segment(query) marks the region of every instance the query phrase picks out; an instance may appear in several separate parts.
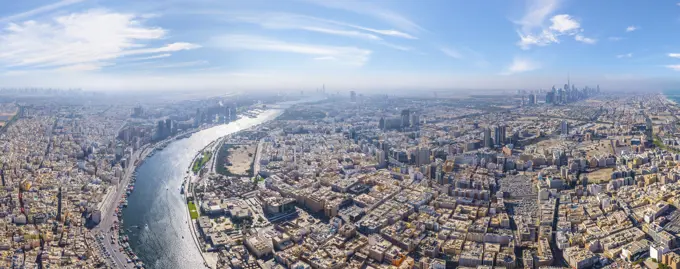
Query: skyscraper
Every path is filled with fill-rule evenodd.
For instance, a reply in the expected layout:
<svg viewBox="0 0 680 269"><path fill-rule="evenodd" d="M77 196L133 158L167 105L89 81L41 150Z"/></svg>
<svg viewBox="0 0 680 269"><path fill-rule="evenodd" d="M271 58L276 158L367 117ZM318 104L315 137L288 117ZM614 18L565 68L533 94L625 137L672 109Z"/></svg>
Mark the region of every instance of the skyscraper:
<svg viewBox="0 0 680 269"><path fill-rule="evenodd" d="M167 119L166 118L165 123L164 137L170 136L173 132L174 127L171 119Z"/></svg>
<svg viewBox="0 0 680 269"><path fill-rule="evenodd" d="M429 148L423 147L418 147L416 151L415 158L416 156L416 160L415 162L417 166L421 166L423 165L430 164L430 157L431 153Z"/></svg>
<svg viewBox="0 0 680 269"><path fill-rule="evenodd" d="M493 144L491 134L491 129L487 127L487 128L484 129L484 147L488 148L492 148L493 146Z"/></svg>
<svg viewBox="0 0 680 269"><path fill-rule="evenodd" d="M356 95L355 91L351 91L350 94L351 103L352 102L356 102Z"/></svg>
<svg viewBox="0 0 680 269"><path fill-rule="evenodd" d="M57 197L58 201L57 212L57 220L59 221L61 220L62 210L62 187L59 187Z"/></svg>
<svg viewBox="0 0 680 269"><path fill-rule="evenodd" d="M402 124L401 122L402 127L409 127L410 125L410 111L409 109L405 109L401 111L401 116Z"/></svg>
<svg viewBox="0 0 680 269"><path fill-rule="evenodd" d="M411 127L414 127L419 125L419 120L420 122L419 116L418 114L414 112L415 113L411 113L410 118L410 123Z"/></svg>
<svg viewBox="0 0 680 269"><path fill-rule="evenodd" d="M156 134L156 136L158 140L162 140L164 137L165 122L163 120L159 120L157 123Z"/></svg>
<svg viewBox="0 0 680 269"><path fill-rule="evenodd" d="M646 138L648 142L652 142L653 140L653 127L652 120L649 118L647 118L646 121L645 132Z"/></svg>
<svg viewBox="0 0 680 269"><path fill-rule="evenodd" d="M494 141L496 145L501 145L501 146L505 144L506 136L506 126L502 125L499 125L495 127L494 134Z"/></svg>
<svg viewBox="0 0 680 269"><path fill-rule="evenodd" d="M566 120L562 120L561 124L561 128L560 128L562 136L563 135L568 135L569 133L569 125L567 121Z"/></svg>

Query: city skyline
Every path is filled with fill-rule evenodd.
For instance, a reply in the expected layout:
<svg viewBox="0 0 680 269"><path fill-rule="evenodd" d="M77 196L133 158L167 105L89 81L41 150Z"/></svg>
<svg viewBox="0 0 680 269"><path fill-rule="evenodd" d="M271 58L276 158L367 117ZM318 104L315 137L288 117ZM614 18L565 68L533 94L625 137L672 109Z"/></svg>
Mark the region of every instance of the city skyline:
<svg viewBox="0 0 680 269"><path fill-rule="evenodd" d="M568 73L576 87L601 85L603 89L659 91L678 88L680 84L680 41L675 33L680 31L680 3L669 1L652 5L640 2L599 2L547 0L470 2L464 1L430 1L427 6L415 1L323 1L317 0L283 1L169 1L161 3L122 1L51 0L8 3L0 14L0 87L48 87L123 91L177 89L194 90L312 90L325 83L330 91L428 90L433 89L545 90L566 80Z"/></svg>

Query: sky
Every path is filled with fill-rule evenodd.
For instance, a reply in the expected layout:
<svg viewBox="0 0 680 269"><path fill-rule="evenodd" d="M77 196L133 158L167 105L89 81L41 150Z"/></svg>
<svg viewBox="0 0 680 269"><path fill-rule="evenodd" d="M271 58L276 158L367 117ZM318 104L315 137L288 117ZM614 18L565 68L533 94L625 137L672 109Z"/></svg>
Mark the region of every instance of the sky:
<svg viewBox="0 0 680 269"><path fill-rule="evenodd" d="M625 90L658 91L680 88L680 0L643 1L637 0L478 0L388 0L366 1L342 0L114 0L28 0L22 1L0 0L0 87L81 88L87 90L119 91L185 90L262 91L315 90L325 85L327 92L352 90L366 92L446 90L539 90L566 83L568 77L578 87L600 85L603 90Z"/></svg>

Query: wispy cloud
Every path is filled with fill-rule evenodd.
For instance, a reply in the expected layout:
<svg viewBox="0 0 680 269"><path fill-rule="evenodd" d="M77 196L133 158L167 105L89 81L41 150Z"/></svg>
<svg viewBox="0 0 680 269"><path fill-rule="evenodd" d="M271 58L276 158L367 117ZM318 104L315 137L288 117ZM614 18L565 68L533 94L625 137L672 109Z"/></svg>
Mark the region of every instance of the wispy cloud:
<svg viewBox="0 0 680 269"><path fill-rule="evenodd" d="M635 31L639 29L639 27L635 26L629 26L624 30L627 32L631 32Z"/></svg>
<svg viewBox="0 0 680 269"><path fill-rule="evenodd" d="M680 71L680 65L666 65L666 67L672 70L676 71Z"/></svg>
<svg viewBox="0 0 680 269"><path fill-rule="evenodd" d="M181 42L171 43L161 47L146 47L145 41L164 39L167 31L161 28L144 26L144 22L134 15L111 12L99 9L57 17L46 21L28 21L20 23L11 23L0 34L0 64L10 67L33 68L58 68L70 70L94 70L108 65L106 61L126 56L172 52L199 48L199 45Z"/></svg>
<svg viewBox="0 0 680 269"><path fill-rule="evenodd" d="M256 24L265 29L282 30L299 30L346 37L368 40L391 48L403 51L411 51L412 48L385 41L382 36L396 37L407 39L418 39L406 33L394 30L383 30L360 26L344 22L297 14L276 12L232 12L223 14L227 21Z"/></svg>
<svg viewBox="0 0 680 269"><path fill-rule="evenodd" d="M202 60L198 61L192 61L184 62L172 63L160 65L152 66L152 68L170 68L189 67L203 65L209 64L208 63L208 61Z"/></svg>
<svg viewBox="0 0 680 269"><path fill-rule="evenodd" d="M444 48L440 48L440 49L445 55L450 57L452 58L459 59L463 58L462 54L457 50L452 48L446 47L442 47Z"/></svg>
<svg viewBox="0 0 680 269"><path fill-rule="evenodd" d="M6 17L0 18L0 23L10 22L14 22L37 15L64 7L85 1L83 0L63 0L54 3L43 6L24 12Z"/></svg>
<svg viewBox="0 0 680 269"><path fill-rule="evenodd" d="M342 1L309 0L305 0L307 2L322 6L329 8L344 10L348 11L373 17L400 29L412 33L416 33L424 31L426 30L419 25L402 15L398 13L388 9L380 7L368 2L352 0Z"/></svg>
<svg viewBox="0 0 680 269"><path fill-rule="evenodd" d="M321 57L317 57L313 58L314 60L327 61L338 61L336 60L338 59L333 56L319 56Z"/></svg>
<svg viewBox="0 0 680 269"><path fill-rule="evenodd" d="M579 34L578 34L574 36L574 38L575 40L586 44L593 44L597 43L597 40L595 39L586 37Z"/></svg>
<svg viewBox="0 0 680 269"><path fill-rule="evenodd" d="M91 71L98 70L103 66L108 65L112 65L109 63L96 63L98 64L90 63L83 63L81 64L77 64L60 67L54 70L59 71Z"/></svg>
<svg viewBox="0 0 680 269"><path fill-rule="evenodd" d="M613 42L619 41L623 39L622 37L614 36L610 37L608 37L609 42L610 41L615 41Z"/></svg>
<svg viewBox="0 0 680 269"><path fill-rule="evenodd" d="M519 57L515 57L512 63L506 68L507 69L500 74L505 75L509 75L513 74L526 72L536 70L540 68L540 64L532 60L525 58Z"/></svg>
<svg viewBox="0 0 680 269"><path fill-rule="evenodd" d="M527 2L525 15L518 21L514 22L522 27L522 32L529 32L534 29L542 27L547 17L555 12L559 6L560 2L559 0L528 0Z"/></svg>
<svg viewBox="0 0 680 269"><path fill-rule="evenodd" d="M129 61L133 61L148 60L153 59L166 58L171 56L171 54L167 53L165 54L159 54L146 57L141 57L126 59Z"/></svg>
<svg viewBox="0 0 680 269"><path fill-rule="evenodd" d="M339 27L339 24L326 20L313 17L286 13L266 13L261 12L255 13L242 12L240 13L226 14L227 20L237 22L256 24L263 28L270 29L301 30L348 37L372 40L381 40L381 38L373 34L365 32L353 30L343 29L345 27Z"/></svg>
<svg viewBox="0 0 680 269"><path fill-rule="evenodd" d="M626 54L622 54L616 55L616 58L620 58L618 59L625 58L630 58L634 55L632 53L628 53Z"/></svg>
<svg viewBox="0 0 680 269"><path fill-rule="evenodd" d="M349 29L364 31L362 32L351 31L362 34L364 38L375 39L380 39L375 34L386 36L410 39L418 39L407 33L390 29L377 29L339 21L298 14L279 12L235 12L221 13L220 11L220 15L224 15L227 20L248 23L257 24L264 28L273 29L297 29L311 31L315 31L314 28L323 29L340 30L349 32Z"/></svg>
<svg viewBox="0 0 680 269"><path fill-rule="evenodd" d="M518 21L513 22L521 27L516 31L520 39L516 44L521 48L526 50L534 46L546 46L555 43L560 43L560 36L573 36L575 40L583 43L592 44L596 43L595 39L586 37L581 34L584 30L581 26L579 21L568 14L561 14L550 16L558 9L560 2L557 0L528 0L525 15Z"/></svg>
<svg viewBox="0 0 680 269"><path fill-rule="evenodd" d="M262 51L281 52L301 54L315 56L315 58L326 57L325 59L335 58L339 62L351 65L360 66L364 65L369 59L369 57L372 52L369 50L352 47L329 46L321 45L297 43L292 43L274 39L259 36L245 35L226 35L213 38L211 44L216 47L231 50L245 50Z"/></svg>
<svg viewBox="0 0 680 269"><path fill-rule="evenodd" d="M394 49L404 51L412 51L413 49L413 48L406 46L399 45L391 43L384 41L378 41L377 43Z"/></svg>
<svg viewBox="0 0 680 269"><path fill-rule="evenodd" d="M672 58L679 58L680 60L680 53L669 53L668 56Z"/></svg>

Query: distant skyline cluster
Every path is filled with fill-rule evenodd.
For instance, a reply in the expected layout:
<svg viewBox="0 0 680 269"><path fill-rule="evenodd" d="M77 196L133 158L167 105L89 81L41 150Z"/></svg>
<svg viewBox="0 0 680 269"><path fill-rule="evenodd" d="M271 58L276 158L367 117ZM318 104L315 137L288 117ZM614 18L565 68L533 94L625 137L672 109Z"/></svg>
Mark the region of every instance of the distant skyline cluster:
<svg viewBox="0 0 680 269"><path fill-rule="evenodd" d="M351 91L472 89L487 90L546 89L563 82L569 73L577 85L601 85L605 90L657 90L680 89L680 3L669 1L649 3L629 0L622 1L542 0L508 1L495 0L475 1L383 1L327 0L245 1L186 0L155 1L33 0L4 3L0 15L0 87L82 88L89 90L221 90L232 91L255 90L312 90L326 83L330 91Z"/></svg>

